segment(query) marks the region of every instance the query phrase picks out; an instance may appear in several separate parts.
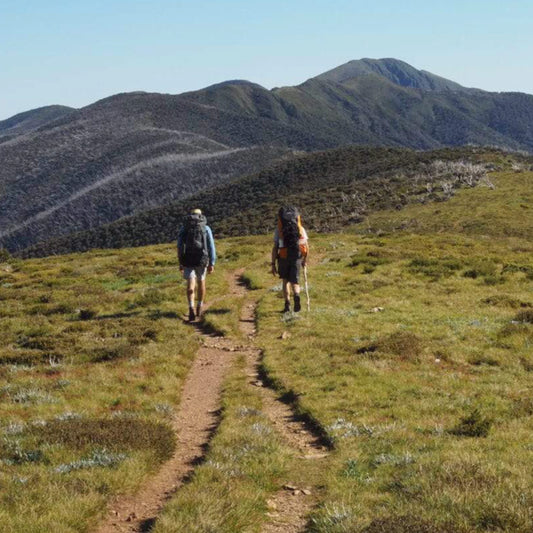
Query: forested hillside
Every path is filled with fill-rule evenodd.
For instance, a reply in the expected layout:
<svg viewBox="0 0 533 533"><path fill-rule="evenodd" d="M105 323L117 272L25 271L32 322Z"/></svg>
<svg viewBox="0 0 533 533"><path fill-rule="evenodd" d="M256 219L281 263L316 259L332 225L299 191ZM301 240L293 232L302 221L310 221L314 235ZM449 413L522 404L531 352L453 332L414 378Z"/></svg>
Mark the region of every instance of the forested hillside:
<svg viewBox="0 0 533 533"><path fill-rule="evenodd" d="M28 111L21 113L0 122L0 144L16 136L26 134L43 126L67 115L76 110L66 106L52 105Z"/></svg>
<svg viewBox="0 0 533 533"><path fill-rule="evenodd" d="M465 148L420 152L405 149L350 147L303 155L278 164L272 168L196 195L184 201L141 213L94 230L48 241L24 250L22 256L38 256L99 248L135 246L173 241L184 216L191 208L202 207L217 236L257 234L271 231L279 206L286 204L296 204L300 208L307 228L318 231L333 231L362 220L371 212L389 208L400 209L410 203L423 203L446 200L452 196L456 188L476 186L479 182L489 184L486 175L487 171L514 160L529 165L529 159L500 152Z"/></svg>
<svg viewBox="0 0 533 533"><path fill-rule="evenodd" d="M58 110L66 114L50 121L36 119L45 111L31 115L39 126L22 129L25 122L20 116L4 122L2 127L19 124L21 134L0 139L0 244L13 252L50 238L95 228L129 215L190 197L200 191L264 169L297 151L314 151L356 144L433 149L447 146L488 145L529 152L533 150L533 96L519 93L493 93L467 88L394 59L354 61L308 80L300 85L269 90L248 81L228 81L197 91L176 95L137 93L115 95L79 110Z"/></svg>

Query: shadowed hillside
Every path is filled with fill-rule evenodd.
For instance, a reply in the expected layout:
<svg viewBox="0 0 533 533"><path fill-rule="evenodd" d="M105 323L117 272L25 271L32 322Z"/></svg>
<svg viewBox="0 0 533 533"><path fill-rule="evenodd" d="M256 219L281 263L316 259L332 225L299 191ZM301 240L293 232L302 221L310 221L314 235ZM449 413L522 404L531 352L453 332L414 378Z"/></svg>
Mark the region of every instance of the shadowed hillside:
<svg viewBox="0 0 533 533"><path fill-rule="evenodd" d="M177 95L138 93L121 94L103 100L0 143L0 244L15 252L45 239L97 227L131 214L189 197L202 190L263 169L293 151L314 151L356 144L434 149L446 146L487 145L526 151L533 151L533 96L519 93L493 93L464 88L457 84L393 59L365 60L348 63L296 86L268 90L254 83L238 80L221 83L201 90Z"/></svg>
<svg viewBox="0 0 533 533"><path fill-rule="evenodd" d="M69 114L75 110L69 107L57 105L53 105L36 109L21 113L0 122L0 143L4 142L18 135L23 135Z"/></svg>
<svg viewBox="0 0 533 533"><path fill-rule="evenodd" d="M206 214L210 224L218 236L254 234L269 232L280 204L294 204L299 206L307 226L316 231L333 231L362 220L370 213L387 208L400 209L407 204L440 201L450 198L458 187L473 187L486 179L486 169L493 169L500 161L507 162L502 152L471 149L452 149L424 152L416 152L408 149L351 147L303 155L278 164L272 168L195 195L186 200L126 218L94 230L45 242L23 251L22 256L38 256L99 248L134 246L173 241L184 215L192 208L200 206Z"/></svg>

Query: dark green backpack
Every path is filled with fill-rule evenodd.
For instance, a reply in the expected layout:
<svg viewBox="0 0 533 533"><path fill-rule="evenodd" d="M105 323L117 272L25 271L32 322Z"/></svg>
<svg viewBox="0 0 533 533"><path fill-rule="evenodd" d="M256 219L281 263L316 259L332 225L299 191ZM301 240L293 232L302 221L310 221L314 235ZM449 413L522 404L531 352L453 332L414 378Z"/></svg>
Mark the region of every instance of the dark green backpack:
<svg viewBox="0 0 533 533"><path fill-rule="evenodd" d="M183 240L184 244L183 254L181 258L181 264L186 267L192 268L201 267L206 267L208 263L208 251L207 242L206 219L204 215L198 214L190 214L185 221L184 228L184 236Z"/></svg>

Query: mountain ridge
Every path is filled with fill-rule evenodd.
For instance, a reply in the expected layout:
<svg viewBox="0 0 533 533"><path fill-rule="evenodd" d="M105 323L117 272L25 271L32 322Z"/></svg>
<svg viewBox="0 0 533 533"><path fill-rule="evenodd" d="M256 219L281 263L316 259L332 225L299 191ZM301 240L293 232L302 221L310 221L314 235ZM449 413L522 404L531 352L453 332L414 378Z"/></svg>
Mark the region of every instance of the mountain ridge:
<svg viewBox="0 0 533 533"><path fill-rule="evenodd" d="M386 58L378 59L365 58L358 60L352 60L344 64L327 71L314 77L319 79L341 83L349 79L373 73L381 76L401 86L436 91L456 91L469 92L477 90L464 87L458 83L436 75L426 70L419 70L405 62L394 58Z"/></svg>
<svg viewBox="0 0 533 533"><path fill-rule="evenodd" d="M153 207L184 199L202 190L266 168L295 152L323 150L352 145L407 147L419 150L435 149L447 146L484 145L533 152L533 96L520 93L493 93L465 88L436 76L428 80L422 72L399 60L366 60L347 63L295 86L267 89L247 80L231 80L178 95L138 92L113 95L78 110L71 110L26 132L0 138L0 245L15 251L49 238L94 228ZM329 80L333 71L340 82ZM432 85L430 89L419 88L425 83Z"/></svg>

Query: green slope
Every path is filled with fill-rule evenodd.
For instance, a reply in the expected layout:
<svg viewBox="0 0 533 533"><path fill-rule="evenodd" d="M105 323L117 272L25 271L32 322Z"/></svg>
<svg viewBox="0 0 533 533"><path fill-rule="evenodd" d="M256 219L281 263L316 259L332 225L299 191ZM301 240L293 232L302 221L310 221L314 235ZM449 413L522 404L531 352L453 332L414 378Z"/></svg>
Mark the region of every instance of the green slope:
<svg viewBox="0 0 533 533"><path fill-rule="evenodd" d="M415 204L370 215L366 221L341 234L311 234L312 252L309 269L311 313L279 314L282 304L279 281L268 272L271 235L218 239L220 260L208 283L212 309L205 321L227 335L236 335L241 307L250 302L228 291L227 277L242 268L257 288L246 297L259 301L257 342L263 353L262 369L281 394L328 436L334 448L327 459L310 460L288 450L268 416L240 358L224 388L222 422L193 478L172 497L155 526L157 532L258 530L273 519L272 497L311 471L317 487L318 506L310 512L309 530L319 533L458 533L506 531L528 533L533 529L532 510L533 347L533 262L530 163L496 153L478 153L478 157L492 165L488 186L460 188L444 203ZM35 531L82 532L93 529L108 503L119 494L138 490L176 446L168 427L198 343L192 330L179 319L186 310L183 283L178 272L173 244L123 250L101 250L44 259L0 259L0 424L3 429L0 510L4 530L16 533ZM369 158L367 172L375 170L377 163Z"/></svg>

